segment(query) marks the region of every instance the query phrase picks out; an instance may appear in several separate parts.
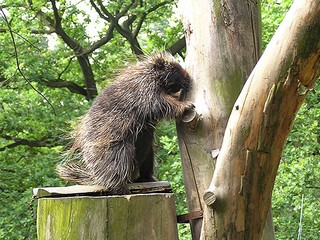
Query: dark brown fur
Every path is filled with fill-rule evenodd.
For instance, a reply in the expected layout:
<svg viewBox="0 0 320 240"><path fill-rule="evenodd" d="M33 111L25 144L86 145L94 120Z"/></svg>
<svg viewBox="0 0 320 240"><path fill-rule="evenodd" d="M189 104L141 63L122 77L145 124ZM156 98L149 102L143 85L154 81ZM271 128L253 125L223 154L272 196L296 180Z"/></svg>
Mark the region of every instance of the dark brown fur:
<svg viewBox="0 0 320 240"><path fill-rule="evenodd" d="M105 186L113 194L129 193L127 186L127 182L152 181L156 180L153 176L154 159L152 146L154 127L157 122L163 119L170 119L180 117L185 110L193 108L193 104L182 100L183 96L190 87L190 79L188 74L167 52L148 57L134 66L127 69L98 96L90 109L74 132L73 140L70 148L66 154L66 160L56 168L61 178L81 184Z"/></svg>

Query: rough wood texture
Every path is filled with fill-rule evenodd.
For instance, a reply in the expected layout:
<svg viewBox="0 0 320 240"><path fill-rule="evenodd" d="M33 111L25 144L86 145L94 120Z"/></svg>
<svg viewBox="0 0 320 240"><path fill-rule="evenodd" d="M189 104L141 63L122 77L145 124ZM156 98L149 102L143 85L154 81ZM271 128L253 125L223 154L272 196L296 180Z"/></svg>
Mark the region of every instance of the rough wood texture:
<svg viewBox="0 0 320 240"><path fill-rule="evenodd" d="M273 186L284 145L292 126L295 115L307 94L320 74L320 0L296 0L253 71L235 104L229 120L211 184L207 192L211 192L216 197L211 214L205 213L206 217L205 226L206 231L202 232L202 239L236 239L257 240L261 238L270 204Z"/></svg>
<svg viewBox="0 0 320 240"><path fill-rule="evenodd" d="M245 81L254 67L260 55L260 20L259 5L256 1L238 0L180 0L179 7L182 13L187 46L186 67L193 79L193 88L187 98L194 103L197 112L201 117L196 129L190 129L189 125L178 122L177 126L187 197L189 212L202 210L206 207L202 199L203 194L210 184L212 177L217 153L221 146L225 129L232 107L242 88ZM202 224L202 219L191 221L193 239L199 240Z"/></svg>
<svg viewBox="0 0 320 240"><path fill-rule="evenodd" d="M73 186L61 187L49 187L33 188L33 195L38 198L45 197L53 196L57 197L83 195L89 196L98 195L110 195L107 190L103 186L93 185L87 186L89 185L71 185ZM171 183L164 181L160 181L156 182L151 182L131 183L127 185L131 193L152 193L161 192L172 193Z"/></svg>
<svg viewBox="0 0 320 240"><path fill-rule="evenodd" d="M176 213L173 194L169 193L157 193L155 194L143 194L119 196L73 197L49 198L40 198L38 204L38 208L37 227L39 240L57 239L84 240L103 240L107 239L114 240L120 239L131 240L147 239L160 240L174 240L178 238L176 223Z"/></svg>

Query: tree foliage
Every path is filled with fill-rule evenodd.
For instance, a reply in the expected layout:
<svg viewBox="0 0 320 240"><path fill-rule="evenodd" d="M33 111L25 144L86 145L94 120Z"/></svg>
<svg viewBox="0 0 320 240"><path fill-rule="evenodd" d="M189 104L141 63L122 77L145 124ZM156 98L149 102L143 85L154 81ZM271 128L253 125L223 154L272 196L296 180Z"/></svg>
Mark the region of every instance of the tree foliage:
<svg viewBox="0 0 320 240"><path fill-rule="evenodd" d="M167 49L182 56L184 47L182 26L174 13L175 3L169 0L137 1L74 1L35 0L21 1L6 0L1 3L0 40L1 53L0 80L0 206L0 239L36 239L35 219L28 210L33 188L40 186L60 186L66 184L56 176L54 169L66 144L66 135L76 123L78 118L86 112L97 93L111 82L114 75L129 62L135 60L137 55L152 52L156 49ZM307 239L316 238L319 221L319 187L320 129L318 120L320 115L319 102L319 87L316 86L301 109L285 150L274 191L273 202L275 228L278 239L295 238L298 233L302 194L304 198L302 226L302 236ZM186 208L179 153L173 123L163 123L158 127L155 145L158 164L158 178L171 181L177 197L177 210L179 214L186 212ZM263 45L267 44L291 3L290 0L277 1L273 0L266 0L262 2L263 36ZM181 239L188 239L188 230L181 225Z"/></svg>

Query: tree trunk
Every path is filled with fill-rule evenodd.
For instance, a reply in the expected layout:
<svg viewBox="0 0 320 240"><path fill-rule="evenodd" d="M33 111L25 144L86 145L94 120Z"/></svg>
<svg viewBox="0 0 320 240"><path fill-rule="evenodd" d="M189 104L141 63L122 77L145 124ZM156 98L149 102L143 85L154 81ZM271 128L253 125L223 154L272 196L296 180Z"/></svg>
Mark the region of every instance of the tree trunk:
<svg viewBox="0 0 320 240"><path fill-rule="evenodd" d="M221 150L217 160L216 166L211 184L205 195L206 201L210 206L204 214L204 229L200 239L261 239L270 205L273 186L284 145L291 129L294 118L302 102L318 77L320 73L320 0L296 0L253 71L233 108L226 130Z"/></svg>
<svg viewBox="0 0 320 240"><path fill-rule="evenodd" d="M204 210L203 194L210 184L213 174L216 156L221 146L226 125L233 105L250 73L255 65L260 55L260 5L253 1L217 0L180 0L180 9L182 10L187 49L186 66L194 81L193 89L187 98L195 104L200 120L197 129L190 129L188 125L178 122L177 126L187 198L189 212ZM191 227L193 239L199 239L202 225L202 219L191 220Z"/></svg>

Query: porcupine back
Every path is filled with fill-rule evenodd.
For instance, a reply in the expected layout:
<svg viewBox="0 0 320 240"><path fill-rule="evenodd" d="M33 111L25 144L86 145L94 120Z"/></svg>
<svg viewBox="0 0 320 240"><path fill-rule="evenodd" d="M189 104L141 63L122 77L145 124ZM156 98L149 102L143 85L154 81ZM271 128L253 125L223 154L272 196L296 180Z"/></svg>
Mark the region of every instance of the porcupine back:
<svg viewBox="0 0 320 240"><path fill-rule="evenodd" d="M133 66L128 68L118 75L114 82L107 87L96 99L86 115L82 118L81 122L75 130L71 145L66 154L66 159L57 168L58 174L66 180L88 185L103 185L113 193L120 194L128 192L127 183L135 181L154 181L153 172L153 151L152 146L154 126L159 121L163 119L171 119L181 116L185 109L189 109L194 106L189 102L182 101L182 97L190 87L190 79L188 74L174 59L170 54L162 53L147 57Z"/></svg>

